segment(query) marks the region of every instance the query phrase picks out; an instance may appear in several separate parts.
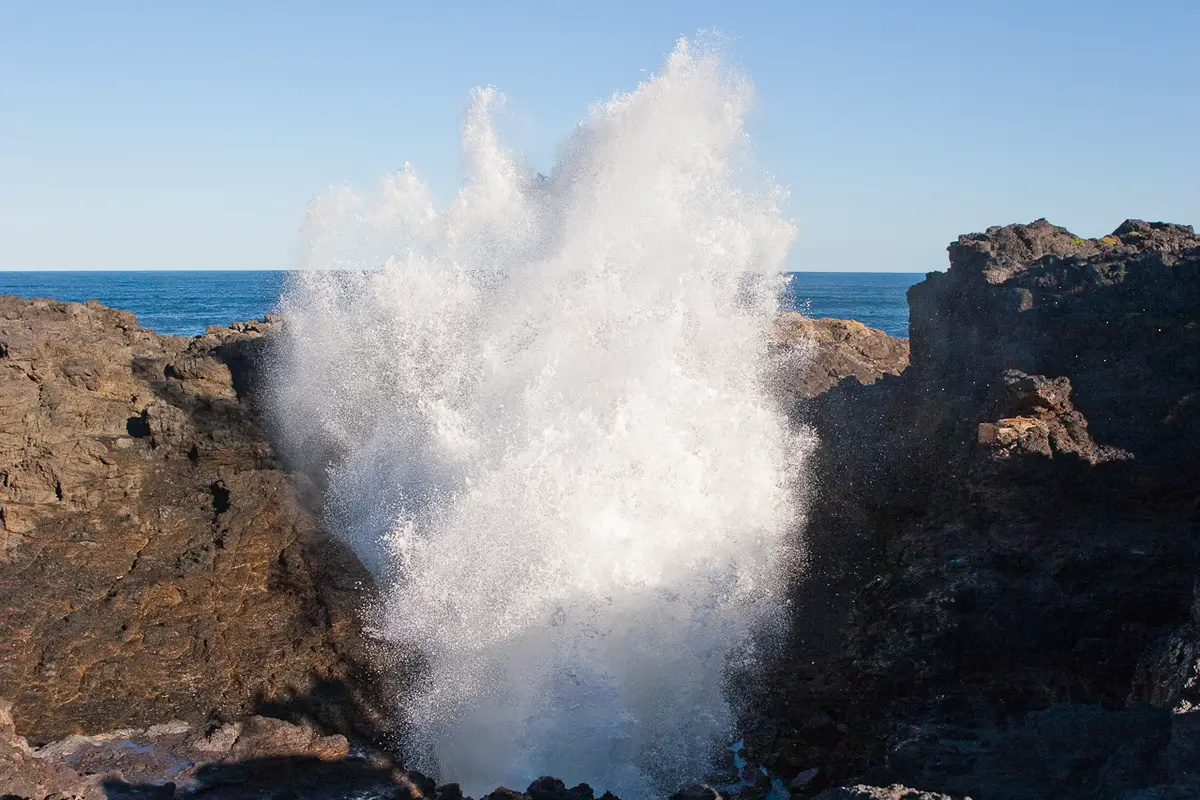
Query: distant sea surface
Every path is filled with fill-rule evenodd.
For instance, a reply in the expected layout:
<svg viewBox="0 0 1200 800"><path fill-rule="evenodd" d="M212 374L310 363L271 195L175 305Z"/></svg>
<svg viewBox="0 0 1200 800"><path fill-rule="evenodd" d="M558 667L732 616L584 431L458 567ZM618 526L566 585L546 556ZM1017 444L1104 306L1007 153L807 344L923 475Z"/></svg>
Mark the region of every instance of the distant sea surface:
<svg viewBox="0 0 1200 800"><path fill-rule="evenodd" d="M198 335L209 326L262 318L265 313L275 312L287 273L282 271L139 271L117 272L83 271L61 272L0 272L0 294L80 302L95 299L108 306L133 311L142 325L163 334ZM791 274L784 305L812 316L855 319L895 336L908 337L908 309L905 295L907 288L925 277L917 273L860 273L804 272Z"/></svg>

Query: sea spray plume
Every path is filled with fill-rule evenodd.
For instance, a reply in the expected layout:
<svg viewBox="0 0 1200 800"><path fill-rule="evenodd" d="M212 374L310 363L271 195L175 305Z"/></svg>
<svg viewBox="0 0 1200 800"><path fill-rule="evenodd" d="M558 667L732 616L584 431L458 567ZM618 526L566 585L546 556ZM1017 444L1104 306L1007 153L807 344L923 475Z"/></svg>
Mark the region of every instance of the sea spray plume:
<svg viewBox="0 0 1200 800"><path fill-rule="evenodd" d="M768 397L762 378L784 257L794 231L778 210L779 190L751 179L742 120L751 96L749 84L715 56L680 42L661 74L597 107L562 145L559 161L548 177L535 176L500 145L491 120L502 98L492 89L476 91L464 125L465 184L448 207L438 212L410 167L388 180L374 202L340 190L314 205L310 218L311 266L350 266L352 271L301 271L290 280L283 302L291 332L275 400L298 450L318 442L328 466L328 517L387 586L375 622L377 636L419 649L429 669L403 702L412 752L430 769L478 794L498 784L519 786L544 773L608 788L628 798L650 796L706 773L717 748L730 741L734 715L722 689L727 665L758 625L782 609L782 584L800 511L793 490L809 442L791 429Z"/></svg>

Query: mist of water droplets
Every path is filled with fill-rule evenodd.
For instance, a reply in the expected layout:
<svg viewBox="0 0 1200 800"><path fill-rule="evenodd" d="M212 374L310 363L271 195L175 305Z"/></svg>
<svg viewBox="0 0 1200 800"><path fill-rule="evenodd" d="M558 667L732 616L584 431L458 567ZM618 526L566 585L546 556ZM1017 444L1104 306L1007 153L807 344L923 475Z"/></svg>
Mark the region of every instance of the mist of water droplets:
<svg viewBox="0 0 1200 800"><path fill-rule="evenodd" d="M755 657L748 634L781 610L781 576L796 555L796 484L808 444L778 412L762 382L784 260L794 230L778 209L782 194L752 163L743 126L752 88L718 56L680 41L659 74L595 107L561 145L557 162L546 177L532 172L501 144L494 122L504 100L493 88L474 92L462 126L463 185L448 206L439 209L411 166L388 178L374 197L336 189L313 204L308 223L309 264L290 280L282 305L291 329L275 402L296 449L315 448L328 460L328 518L386 587L374 616L375 634L422 653L428 670L397 703L410 731L409 749L425 768L477 795L501 783L520 789L538 775L551 774L637 799L703 776L732 734L734 719L724 683L731 660Z"/></svg>

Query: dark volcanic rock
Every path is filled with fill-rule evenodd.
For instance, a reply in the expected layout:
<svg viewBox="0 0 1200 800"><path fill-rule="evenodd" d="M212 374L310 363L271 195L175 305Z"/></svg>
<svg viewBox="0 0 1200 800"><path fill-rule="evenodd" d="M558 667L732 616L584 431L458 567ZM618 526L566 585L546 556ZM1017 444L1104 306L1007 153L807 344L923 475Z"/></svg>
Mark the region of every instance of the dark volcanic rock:
<svg viewBox="0 0 1200 800"><path fill-rule="evenodd" d="M781 665L774 702L785 727L773 737L774 765L784 777L820 764L834 780L858 776L873 784L898 783L978 798L1116 798L1145 789L1157 796L1195 796L1188 758L1200 752L1190 712L1197 679L1197 626L1192 614L1193 585L1200 576L1200 460L1200 240L1189 227L1130 221L1100 240L1084 240L1043 221L962 237L950 247L951 268L910 289L911 365L868 386L846 381L802 405L798 415L817 429L822 441L812 472L821 477L809 517L810 573L798 590L798 607L818 607L825 629L798 616L794 659ZM832 720L818 732L806 725L816 712Z"/></svg>
<svg viewBox="0 0 1200 800"><path fill-rule="evenodd" d="M670 800L721 800L721 796L716 790L709 786L704 784L695 784L686 787L676 792L671 796Z"/></svg>
<svg viewBox="0 0 1200 800"><path fill-rule="evenodd" d="M1117 448L1099 446L1091 439L1086 419L1071 405L1071 381L1062 377L1053 379L1027 375L1017 370L1006 370L1003 374L1001 396L994 413L998 419L992 422L979 423L977 444L991 448L993 457L1003 459L1036 453L1051 458L1058 456L1071 456L1082 459L1093 465L1107 461L1131 458L1131 454Z"/></svg>
<svg viewBox="0 0 1200 800"><path fill-rule="evenodd" d="M1189 226L1129 221L1101 240L1083 240L1042 220L1029 225L1011 226L963 237L950 246L951 270L930 275L909 291L914 382L975 404L993 390L1006 369L1072 380L1076 404L1099 442L1133 452L1144 464L1145 478L1193 486L1199 467L1192 456L1192 445L1200 435L1200 326L1196 307L1200 296L1200 241Z"/></svg>
<svg viewBox="0 0 1200 800"><path fill-rule="evenodd" d="M253 407L253 367L269 323L249 323L190 339L157 335L138 326L132 314L89 304L31 301L0 297L0 630L0 695L10 699L17 730L34 741L177 719L242 718L259 710L314 717L341 730L364 718L362 638L354 612L369 585L368 576L345 550L322 534L301 500L301 483L281 469Z"/></svg>

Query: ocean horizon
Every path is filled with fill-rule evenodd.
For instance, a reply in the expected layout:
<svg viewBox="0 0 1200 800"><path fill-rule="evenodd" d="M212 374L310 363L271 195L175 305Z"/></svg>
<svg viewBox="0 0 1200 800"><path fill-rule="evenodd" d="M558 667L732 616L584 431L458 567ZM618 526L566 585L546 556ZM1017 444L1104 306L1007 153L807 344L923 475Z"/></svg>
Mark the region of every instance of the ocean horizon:
<svg viewBox="0 0 1200 800"><path fill-rule="evenodd" d="M0 271L0 294L72 302L96 300L107 306L132 311L141 325L162 334L192 336L202 334L208 326L258 319L276 311L289 270L87 270L31 271ZM853 319L897 337L908 337L907 289L924 278L924 273L872 272L788 272L789 281L780 305L784 310L798 310L809 316Z"/></svg>

